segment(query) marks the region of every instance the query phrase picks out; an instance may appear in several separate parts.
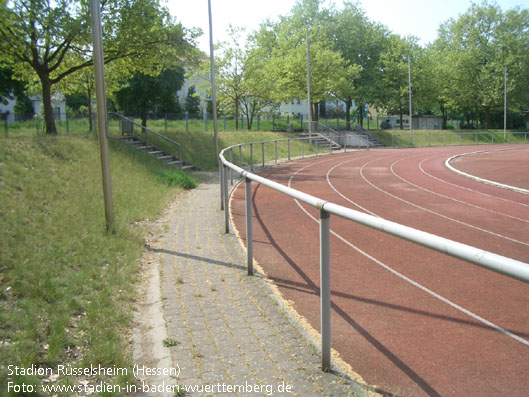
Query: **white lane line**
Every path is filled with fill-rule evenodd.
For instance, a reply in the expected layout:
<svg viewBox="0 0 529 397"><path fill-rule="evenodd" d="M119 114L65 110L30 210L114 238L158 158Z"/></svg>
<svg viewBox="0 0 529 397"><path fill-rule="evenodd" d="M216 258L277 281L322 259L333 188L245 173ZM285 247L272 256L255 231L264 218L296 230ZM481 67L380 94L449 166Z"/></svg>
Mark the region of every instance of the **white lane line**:
<svg viewBox="0 0 529 397"><path fill-rule="evenodd" d="M367 163L362 166L360 170L360 174L365 181L374 188L387 195L395 199L403 202L409 205L442 218L456 223L503 239L519 244L526 246L529 246L529 244L491 231L469 224L447 216L412 203L408 201L390 193L382 189L371 182L366 178L363 172L364 168L371 163L380 159L376 159Z"/></svg>
<svg viewBox="0 0 529 397"><path fill-rule="evenodd" d="M380 261L356 246L331 229L331 233L340 240L350 247L386 270L419 289L457 310L499 332L529 347L529 341L515 334L468 310L431 290L406 276ZM302 211L314 221L319 224L319 220L311 215L301 204L297 199L293 199ZM313 165L310 164L298 170L289 178L288 187L291 187L291 182L297 173Z"/></svg>
<svg viewBox="0 0 529 397"><path fill-rule="evenodd" d="M506 214L479 206L460 200L432 191L428 189L415 184L408 180L402 177L395 172L394 167L396 164L405 159L406 158L402 158L392 163L390 169L394 176L406 183L419 189L440 197L478 209L513 219L523 222L529 223L529 220L524 219Z"/></svg>
<svg viewBox="0 0 529 397"><path fill-rule="evenodd" d="M341 193L341 192L336 189L330 180L330 173L337 167L345 163L352 161L353 160L349 160L339 163L334 166L328 171L326 175L326 179L328 184L331 188L333 190L340 196L347 201L357 207L369 214L374 216L379 217L378 215L357 203Z"/></svg>
<svg viewBox="0 0 529 397"><path fill-rule="evenodd" d="M522 203L504 198L496 196L483 192L469 188L456 184L435 176L431 174L424 170L422 166L423 162L432 158L428 158L423 160L419 164L419 168L421 172L430 177L434 179L449 185L460 189L465 190L478 194L486 196L495 199L515 204L526 207L529 207L529 204Z"/></svg>
<svg viewBox="0 0 529 397"><path fill-rule="evenodd" d="M456 158L466 156L485 153L491 153L496 151L479 151L477 152L472 152L461 154L455 155L449 158L445 162L445 166L453 172L476 181L488 184L494 186L524 194L529 194L529 190L509 185L503 184L498 182L485 179L459 170L451 165L450 164L451 161ZM502 151L510 150L517 150L515 149L504 149ZM501 152L502 150L496 150Z"/></svg>

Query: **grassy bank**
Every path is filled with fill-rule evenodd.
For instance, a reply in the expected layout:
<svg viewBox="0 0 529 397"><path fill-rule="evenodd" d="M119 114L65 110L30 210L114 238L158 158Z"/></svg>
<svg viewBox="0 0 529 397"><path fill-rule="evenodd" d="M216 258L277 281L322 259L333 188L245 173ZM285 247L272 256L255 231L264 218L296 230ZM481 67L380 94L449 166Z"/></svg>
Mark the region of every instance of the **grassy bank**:
<svg viewBox="0 0 529 397"><path fill-rule="evenodd" d="M60 364L70 364L75 367L97 366L127 368L131 366L128 338L133 301L145 231L137 222L154 218L181 188L174 185L191 183L188 178L121 144L111 142L111 165L116 224L116 233L105 234L105 225L98 144L93 138L69 136L9 139L0 140L0 262L0 395L7 395L7 380L20 384L38 384L43 380L36 376L7 376L7 366L54 368ZM57 382L74 383L83 378L62 376ZM130 381L130 377L119 377L111 382Z"/></svg>
<svg viewBox="0 0 529 397"><path fill-rule="evenodd" d="M527 143L529 138L529 133L516 131L508 131L505 135L503 130L463 130L459 131L453 130L414 130L411 138L409 131L401 130L379 130L370 132L376 139L390 147L418 147L437 146L460 145L503 143Z"/></svg>

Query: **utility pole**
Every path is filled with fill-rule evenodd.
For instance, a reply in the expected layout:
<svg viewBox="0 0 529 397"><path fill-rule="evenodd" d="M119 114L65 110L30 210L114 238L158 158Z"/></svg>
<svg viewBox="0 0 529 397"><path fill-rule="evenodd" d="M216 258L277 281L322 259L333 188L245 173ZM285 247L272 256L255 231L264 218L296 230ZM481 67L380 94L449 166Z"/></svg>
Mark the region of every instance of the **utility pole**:
<svg viewBox="0 0 529 397"><path fill-rule="evenodd" d="M214 124L214 135L216 151L216 158L218 162L219 151L218 132L217 110L216 101L216 93L215 74L214 51L213 44L212 21L211 0L208 0L209 24L210 55L211 71L212 97L213 118Z"/></svg>
<svg viewBox="0 0 529 397"><path fill-rule="evenodd" d="M413 141L412 122L412 93L411 72L411 66L410 55L408 55L408 59L409 89L409 120L410 140L410 145L413 145Z"/></svg>
<svg viewBox="0 0 529 397"><path fill-rule="evenodd" d="M114 232L114 220L111 176L109 162L109 153L107 137L108 133L106 106L105 79L104 72L104 63L102 41L101 20L99 0L91 0L91 14L92 24L93 48L96 94L97 117L102 175L106 222L106 228L108 232Z"/></svg>
<svg viewBox="0 0 529 397"><path fill-rule="evenodd" d="M307 89L308 111L308 121L309 141L309 145L313 144L312 143L312 129L313 111L312 106L311 99L310 80L311 82L310 73L310 59L309 36L309 28L307 25L306 36L306 42L307 64Z"/></svg>

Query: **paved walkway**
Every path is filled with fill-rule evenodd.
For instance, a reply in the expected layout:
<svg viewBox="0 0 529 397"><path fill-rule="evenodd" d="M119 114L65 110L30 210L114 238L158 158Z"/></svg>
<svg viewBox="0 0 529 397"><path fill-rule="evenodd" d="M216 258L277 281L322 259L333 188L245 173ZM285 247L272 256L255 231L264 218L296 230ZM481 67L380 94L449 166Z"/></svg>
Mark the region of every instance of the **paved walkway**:
<svg viewBox="0 0 529 397"><path fill-rule="evenodd" d="M331 396L364 395L356 385L333 373L323 373L320 369L320 357L273 297L271 291L261 276L252 277L246 276L245 254L233 233L223 234L223 214L220 210L218 180L214 176L178 200L172 211L164 238L151 248L160 264L160 284L166 330L165 345L169 345L170 357L166 357L173 367L181 368L176 383L199 389L193 393L189 387L185 395L197 396L216 395L232 396L261 395Z"/></svg>

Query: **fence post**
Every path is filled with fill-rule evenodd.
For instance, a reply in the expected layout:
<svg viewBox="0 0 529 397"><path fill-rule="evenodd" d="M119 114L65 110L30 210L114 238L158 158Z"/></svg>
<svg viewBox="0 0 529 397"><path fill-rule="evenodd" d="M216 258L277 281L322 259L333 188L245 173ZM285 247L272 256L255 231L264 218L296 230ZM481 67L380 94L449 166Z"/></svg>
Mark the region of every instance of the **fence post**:
<svg viewBox="0 0 529 397"><path fill-rule="evenodd" d="M224 132L226 132L226 128L227 130L226 125L227 120L226 119L226 115L224 115Z"/></svg>
<svg viewBox="0 0 529 397"><path fill-rule="evenodd" d="M262 143L262 168L266 167L265 166L265 150L264 145L265 145L263 141Z"/></svg>
<svg viewBox="0 0 529 397"><path fill-rule="evenodd" d="M242 169L242 145L239 145L239 165Z"/></svg>
<svg viewBox="0 0 529 397"><path fill-rule="evenodd" d="M251 186L251 180L246 177L245 180L245 192L246 214L246 235L247 257L247 261L248 275L253 277L253 247L252 238L253 240L252 231L252 209Z"/></svg>
<svg viewBox="0 0 529 397"><path fill-rule="evenodd" d="M205 112L204 115L205 128L205 132L208 132L208 121L207 112Z"/></svg>
<svg viewBox="0 0 529 397"><path fill-rule="evenodd" d="M186 132L187 134L189 131L189 122L188 118L189 114L186 110L185 114L185 118Z"/></svg>
<svg viewBox="0 0 529 397"><path fill-rule="evenodd" d="M228 187L227 168L229 167L223 166L224 168L223 178L224 200L224 204L225 226L225 233L227 234L230 232L229 227L229 191Z"/></svg>
<svg viewBox="0 0 529 397"><path fill-rule="evenodd" d="M320 223L319 227L320 249L320 304L321 326L322 363L322 370L327 373L331 367L331 334L330 313L331 305L330 282L330 214L323 209L319 210Z"/></svg>
<svg viewBox="0 0 529 397"><path fill-rule="evenodd" d="M257 130L260 130L260 114L258 114L257 117Z"/></svg>
<svg viewBox="0 0 529 397"><path fill-rule="evenodd" d="M288 138L288 159L290 162L291 158L291 149L290 138Z"/></svg>

